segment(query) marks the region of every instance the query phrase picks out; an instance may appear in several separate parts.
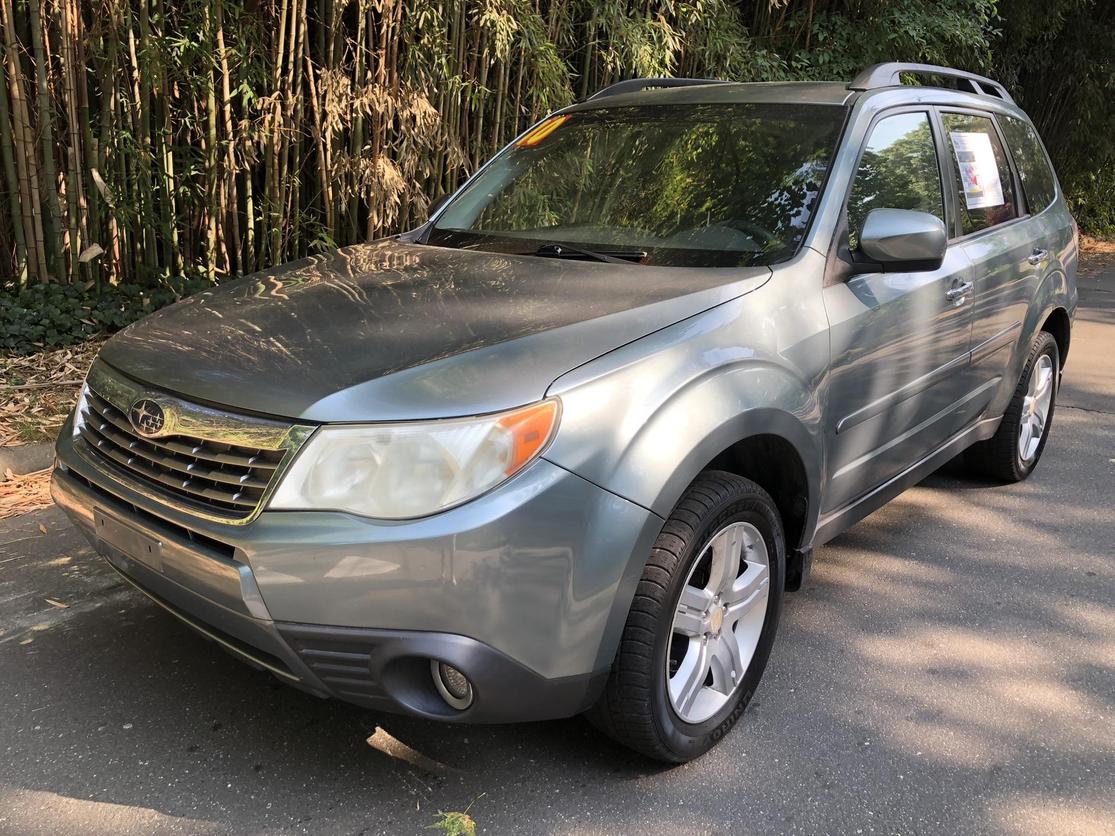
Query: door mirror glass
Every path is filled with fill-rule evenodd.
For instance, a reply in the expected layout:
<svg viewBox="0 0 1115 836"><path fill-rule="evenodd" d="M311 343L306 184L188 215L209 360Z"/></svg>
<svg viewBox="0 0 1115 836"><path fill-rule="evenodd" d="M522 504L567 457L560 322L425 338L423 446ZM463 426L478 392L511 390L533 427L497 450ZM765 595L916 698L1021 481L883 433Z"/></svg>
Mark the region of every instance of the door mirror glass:
<svg viewBox="0 0 1115 836"><path fill-rule="evenodd" d="M899 267L909 270L934 270L941 265L946 251L947 237L944 223L937 217L929 213L904 209L881 208L871 210L866 217L860 237L859 248L865 257L884 266Z"/></svg>

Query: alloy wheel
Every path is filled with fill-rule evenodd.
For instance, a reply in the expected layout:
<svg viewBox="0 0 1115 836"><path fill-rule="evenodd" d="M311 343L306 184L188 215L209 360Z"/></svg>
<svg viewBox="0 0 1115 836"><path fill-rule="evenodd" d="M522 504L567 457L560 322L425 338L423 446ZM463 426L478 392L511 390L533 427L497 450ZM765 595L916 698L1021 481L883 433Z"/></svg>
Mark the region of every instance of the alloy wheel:
<svg viewBox="0 0 1115 836"><path fill-rule="evenodd" d="M1024 397L1020 420L1021 424L1018 443L1019 454L1023 463L1027 463L1034 458L1040 445L1047 421L1052 400L1054 380L1053 362L1049 354L1042 354L1037 358L1030 376L1027 393Z"/></svg>
<svg viewBox="0 0 1115 836"><path fill-rule="evenodd" d="M724 527L712 537L695 562L683 587L672 624L672 635L666 662L667 689L673 709L683 721L694 724L703 722L718 712L735 693L754 655L763 628L769 595L770 567L766 543L756 527L747 522L735 522Z"/></svg>

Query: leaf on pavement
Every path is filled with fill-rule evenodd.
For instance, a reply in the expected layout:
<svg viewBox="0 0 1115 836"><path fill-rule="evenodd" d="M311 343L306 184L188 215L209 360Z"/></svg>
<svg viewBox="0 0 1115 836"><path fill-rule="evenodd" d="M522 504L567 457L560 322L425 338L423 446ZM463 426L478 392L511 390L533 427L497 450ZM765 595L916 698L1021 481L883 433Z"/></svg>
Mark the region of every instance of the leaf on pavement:
<svg viewBox="0 0 1115 836"><path fill-rule="evenodd" d="M20 475L7 472L4 479L0 479L0 520L52 506L52 501L49 488L52 466L36 472ZM46 534L50 531L41 522L38 527L41 533Z"/></svg>

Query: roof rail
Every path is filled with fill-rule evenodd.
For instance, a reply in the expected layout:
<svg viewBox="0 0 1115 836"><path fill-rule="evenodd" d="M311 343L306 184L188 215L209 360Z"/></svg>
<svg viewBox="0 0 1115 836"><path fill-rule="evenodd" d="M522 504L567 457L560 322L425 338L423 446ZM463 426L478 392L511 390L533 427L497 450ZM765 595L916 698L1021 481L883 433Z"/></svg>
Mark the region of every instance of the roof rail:
<svg viewBox="0 0 1115 836"><path fill-rule="evenodd" d="M979 95L993 96L1013 104L1014 101L1003 85L989 78L965 71L933 65L897 62L888 62L874 65L863 70L848 85L848 89L856 91L864 91L901 85L901 74L906 73L917 75L934 75L958 80L960 88Z"/></svg>
<svg viewBox="0 0 1115 836"><path fill-rule="evenodd" d="M586 100L593 100L627 93L638 92L649 89L731 83L725 80L715 79L685 78L634 78L614 83L598 91Z"/></svg>

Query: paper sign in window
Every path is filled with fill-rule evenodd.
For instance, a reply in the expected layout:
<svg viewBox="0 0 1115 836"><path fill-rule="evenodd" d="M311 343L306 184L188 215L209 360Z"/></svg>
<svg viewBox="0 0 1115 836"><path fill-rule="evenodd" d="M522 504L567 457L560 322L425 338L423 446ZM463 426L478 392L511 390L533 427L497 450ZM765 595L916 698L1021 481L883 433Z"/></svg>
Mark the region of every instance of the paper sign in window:
<svg viewBox="0 0 1115 836"><path fill-rule="evenodd" d="M1005 201L997 163L989 134L981 132L953 131L950 135L958 164L967 209L979 209L1003 205Z"/></svg>

